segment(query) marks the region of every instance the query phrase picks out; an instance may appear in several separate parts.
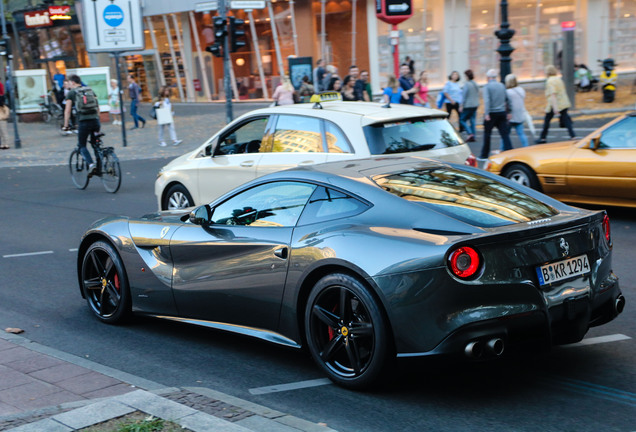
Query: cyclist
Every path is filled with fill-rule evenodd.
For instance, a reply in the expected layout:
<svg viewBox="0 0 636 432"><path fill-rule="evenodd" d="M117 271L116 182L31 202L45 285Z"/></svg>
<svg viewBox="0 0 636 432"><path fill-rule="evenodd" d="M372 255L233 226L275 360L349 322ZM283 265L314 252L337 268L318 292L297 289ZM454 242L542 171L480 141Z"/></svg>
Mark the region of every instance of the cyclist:
<svg viewBox="0 0 636 432"><path fill-rule="evenodd" d="M95 165L89 152L86 147L88 137L90 136L92 145L97 159L98 157L95 147L96 140L95 133L99 132L101 127L99 116L99 106L96 95L90 87L82 86L82 80L76 75L70 75L68 79L70 89L66 96L65 103L66 101L64 116L64 129L69 131L69 122L73 105L74 105L78 113L78 145L80 152L89 166L89 173L93 172Z"/></svg>

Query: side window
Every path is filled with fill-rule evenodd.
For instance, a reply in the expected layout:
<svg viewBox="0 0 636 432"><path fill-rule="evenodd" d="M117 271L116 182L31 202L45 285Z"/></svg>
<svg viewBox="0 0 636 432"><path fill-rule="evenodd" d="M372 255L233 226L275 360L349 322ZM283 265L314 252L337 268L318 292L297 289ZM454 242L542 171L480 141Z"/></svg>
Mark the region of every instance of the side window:
<svg viewBox="0 0 636 432"><path fill-rule="evenodd" d="M325 132L328 150L329 153L354 153L349 142L339 127L328 121L325 121Z"/></svg>
<svg viewBox="0 0 636 432"><path fill-rule="evenodd" d="M336 190L323 187L318 187L311 197L301 218L300 223L302 225L354 216L363 212L369 208L367 204L355 198Z"/></svg>
<svg viewBox="0 0 636 432"><path fill-rule="evenodd" d="M315 185L298 182L273 182L257 186L242 192L227 200L214 208L211 220L213 224L235 225L265 227L294 227L309 198L316 189Z"/></svg>
<svg viewBox="0 0 636 432"><path fill-rule="evenodd" d="M636 117L628 117L612 126L602 133L601 138L601 148L636 148Z"/></svg>
<svg viewBox="0 0 636 432"><path fill-rule="evenodd" d="M215 152L216 155L228 155L242 153L258 153L260 148L268 121L268 117L261 117L242 124L220 137L220 141Z"/></svg>
<svg viewBox="0 0 636 432"><path fill-rule="evenodd" d="M321 121L317 118L295 115L279 115L272 136L262 148L260 152L324 152L322 140Z"/></svg>

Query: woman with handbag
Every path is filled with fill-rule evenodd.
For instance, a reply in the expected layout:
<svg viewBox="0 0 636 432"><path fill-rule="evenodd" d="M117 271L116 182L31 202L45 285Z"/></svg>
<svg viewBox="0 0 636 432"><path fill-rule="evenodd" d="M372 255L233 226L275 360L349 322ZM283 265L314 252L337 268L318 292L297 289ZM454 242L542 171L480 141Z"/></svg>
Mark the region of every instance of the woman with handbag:
<svg viewBox="0 0 636 432"><path fill-rule="evenodd" d="M170 137L175 146L180 144L182 140L177 139L176 133L174 125L174 120L171 102L170 103L171 88L167 86L161 87L156 101L154 105L158 126L159 145L163 147L168 146L164 140L164 127L168 126Z"/></svg>
<svg viewBox="0 0 636 432"><path fill-rule="evenodd" d="M510 109L510 118L509 122L511 129L515 130L519 138L522 147L528 147L528 141L524 131L524 122L526 118L525 98L526 96L525 90L518 85L516 76L512 74L508 74L505 78L506 93ZM504 149L503 139L501 145L501 151L505 150Z"/></svg>

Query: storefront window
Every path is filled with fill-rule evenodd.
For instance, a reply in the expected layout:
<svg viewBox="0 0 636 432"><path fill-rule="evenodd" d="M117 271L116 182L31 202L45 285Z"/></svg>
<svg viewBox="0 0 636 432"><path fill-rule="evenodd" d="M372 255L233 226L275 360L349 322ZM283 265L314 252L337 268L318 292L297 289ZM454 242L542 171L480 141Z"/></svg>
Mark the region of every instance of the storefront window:
<svg viewBox="0 0 636 432"><path fill-rule="evenodd" d="M636 38L636 1L612 0L610 6L610 25L609 46L610 56L614 58L618 65L617 69L634 69L636 66L636 51L634 48L634 41Z"/></svg>

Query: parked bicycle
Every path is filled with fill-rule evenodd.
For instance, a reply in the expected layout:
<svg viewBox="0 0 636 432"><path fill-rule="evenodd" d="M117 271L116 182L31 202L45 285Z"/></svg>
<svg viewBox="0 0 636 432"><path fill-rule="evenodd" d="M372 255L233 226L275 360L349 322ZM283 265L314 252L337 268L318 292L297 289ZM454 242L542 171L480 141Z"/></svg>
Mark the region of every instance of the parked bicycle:
<svg viewBox="0 0 636 432"><path fill-rule="evenodd" d="M44 100L40 103L41 109L42 120L47 123L51 121L51 119L56 119L63 115L63 109L60 105L55 102L55 98L51 91L47 94L40 97Z"/></svg>
<svg viewBox="0 0 636 432"><path fill-rule="evenodd" d="M119 161L114 151L114 147L103 147L101 138L105 135L102 131L95 134L96 141L93 146L97 158L95 167L93 171L89 173L89 165L81 154L78 147L73 150L70 156L69 162L69 166L73 183L77 188L82 190L86 188L92 176L100 176L106 192L115 193L119 190L121 183L121 171Z"/></svg>

